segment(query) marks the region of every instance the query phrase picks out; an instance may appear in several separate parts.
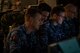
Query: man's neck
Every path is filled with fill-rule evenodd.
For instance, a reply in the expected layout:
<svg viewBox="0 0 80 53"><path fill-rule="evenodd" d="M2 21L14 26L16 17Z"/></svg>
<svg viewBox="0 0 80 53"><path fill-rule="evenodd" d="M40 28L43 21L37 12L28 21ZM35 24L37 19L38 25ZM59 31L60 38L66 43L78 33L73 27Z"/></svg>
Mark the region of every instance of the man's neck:
<svg viewBox="0 0 80 53"><path fill-rule="evenodd" d="M33 27L26 25L24 25L25 29L26 29L27 33L30 33L34 31Z"/></svg>

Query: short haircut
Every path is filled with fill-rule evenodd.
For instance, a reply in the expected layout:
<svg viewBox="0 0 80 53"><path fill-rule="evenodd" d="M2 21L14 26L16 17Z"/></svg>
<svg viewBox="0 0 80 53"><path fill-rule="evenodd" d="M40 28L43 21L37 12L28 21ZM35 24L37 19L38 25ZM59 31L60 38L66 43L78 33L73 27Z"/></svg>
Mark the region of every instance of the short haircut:
<svg viewBox="0 0 80 53"><path fill-rule="evenodd" d="M40 10L37 8L29 7L31 8L27 9L27 11L25 13L26 16L35 17L37 13L41 14Z"/></svg>
<svg viewBox="0 0 80 53"><path fill-rule="evenodd" d="M65 9L61 6L57 6L53 8L51 12L51 16L54 14L58 15L62 12L65 12Z"/></svg>
<svg viewBox="0 0 80 53"><path fill-rule="evenodd" d="M44 3L40 3L42 4L39 4L38 8L42 11L44 11L51 12L51 8L48 4Z"/></svg>

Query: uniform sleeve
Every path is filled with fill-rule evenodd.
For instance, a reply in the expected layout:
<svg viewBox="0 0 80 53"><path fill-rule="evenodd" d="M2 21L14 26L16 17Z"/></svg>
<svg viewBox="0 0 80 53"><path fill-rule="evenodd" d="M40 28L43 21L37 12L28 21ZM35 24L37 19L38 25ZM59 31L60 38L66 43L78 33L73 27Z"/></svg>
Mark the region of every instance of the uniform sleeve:
<svg viewBox="0 0 80 53"><path fill-rule="evenodd" d="M9 52L12 53L20 53L20 46L21 48L20 43L20 39L18 34L17 31L16 31L9 33L7 38L8 40L9 48Z"/></svg>

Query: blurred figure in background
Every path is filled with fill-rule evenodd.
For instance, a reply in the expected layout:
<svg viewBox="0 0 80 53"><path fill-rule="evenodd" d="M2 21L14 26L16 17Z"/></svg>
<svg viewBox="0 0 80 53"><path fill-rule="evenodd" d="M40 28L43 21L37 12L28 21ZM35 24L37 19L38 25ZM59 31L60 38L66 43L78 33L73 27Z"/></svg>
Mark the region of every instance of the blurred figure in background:
<svg viewBox="0 0 80 53"><path fill-rule="evenodd" d="M5 33L5 35L7 35L9 31L9 26L12 26L13 28L19 25L22 25L24 22L24 13L21 12L19 7L19 10L18 8L17 10L18 6L16 6L20 4L14 4L16 5L12 5L10 10L9 8L5 13L4 11L4 14L1 18L1 24Z"/></svg>
<svg viewBox="0 0 80 53"><path fill-rule="evenodd" d="M66 19L70 19L77 18L77 6L76 6L72 4L68 4L64 7L65 9L66 14L65 12L66 17L69 17Z"/></svg>
<svg viewBox="0 0 80 53"><path fill-rule="evenodd" d="M11 8L12 9L7 9L4 13L3 11L3 15L1 17L1 24L3 32L2 30L3 34L4 38L3 36L4 45L4 52L6 52L6 39L8 34L11 29L12 31L12 28L14 28L18 26L23 24L24 22L24 13L22 13L22 10L21 12L19 4L14 4L16 5L12 5Z"/></svg>
<svg viewBox="0 0 80 53"><path fill-rule="evenodd" d="M65 21L67 25L65 27L67 31L67 35L71 36L69 37L77 36L79 32L79 18L77 16L77 7L75 5L71 4L67 4L64 8L65 8L65 15L66 15L64 23Z"/></svg>

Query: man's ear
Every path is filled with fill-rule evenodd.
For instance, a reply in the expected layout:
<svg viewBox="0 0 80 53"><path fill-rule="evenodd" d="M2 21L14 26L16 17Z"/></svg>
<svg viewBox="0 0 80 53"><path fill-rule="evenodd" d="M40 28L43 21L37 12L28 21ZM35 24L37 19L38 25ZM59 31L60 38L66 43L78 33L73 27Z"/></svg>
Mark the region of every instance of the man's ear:
<svg viewBox="0 0 80 53"><path fill-rule="evenodd" d="M32 24L34 21L35 20L31 17L29 17L28 21L29 21L31 25L32 25Z"/></svg>
<svg viewBox="0 0 80 53"><path fill-rule="evenodd" d="M31 17L29 16L25 16L25 21L30 21L31 19Z"/></svg>

